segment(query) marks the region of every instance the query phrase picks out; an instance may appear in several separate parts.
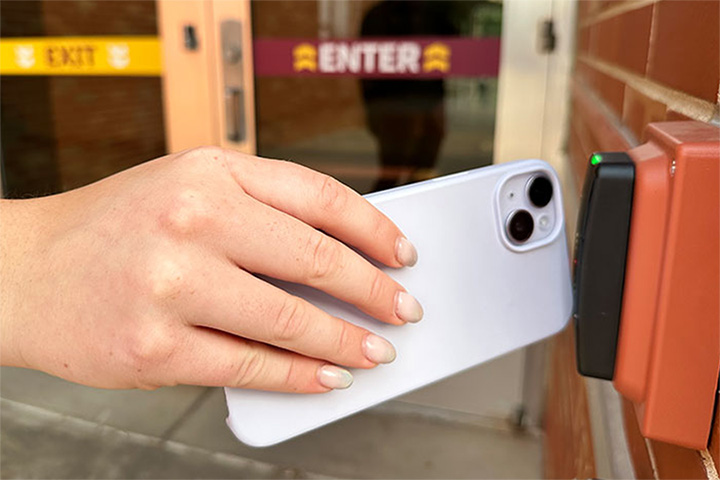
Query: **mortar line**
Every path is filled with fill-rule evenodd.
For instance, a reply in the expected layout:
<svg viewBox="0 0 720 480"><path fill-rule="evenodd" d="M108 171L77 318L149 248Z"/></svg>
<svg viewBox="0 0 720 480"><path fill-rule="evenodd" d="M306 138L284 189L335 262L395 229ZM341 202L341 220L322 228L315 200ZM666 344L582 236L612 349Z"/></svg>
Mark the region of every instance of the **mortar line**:
<svg viewBox="0 0 720 480"><path fill-rule="evenodd" d="M595 15L591 18L584 20L580 25L581 29L586 27L631 11L639 9L652 4L658 3L661 0L637 0L632 2L628 2L608 9L600 13Z"/></svg>
<svg viewBox="0 0 720 480"><path fill-rule="evenodd" d="M718 116L718 105L696 97L676 89L671 88L628 71L622 68L598 59L584 55L578 55L578 60L622 82L653 100L663 103L669 108L693 119L704 122L717 122Z"/></svg>
<svg viewBox="0 0 720 480"><path fill-rule="evenodd" d="M656 5L653 5L651 16L651 22L649 35L648 42L647 55L645 67L645 76L651 71L651 63L652 57L651 53L654 52L654 46L657 40L657 26L656 28L658 12L659 10Z"/></svg>
<svg viewBox="0 0 720 480"><path fill-rule="evenodd" d="M653 475L655 479L660 479L658 472L657 463L652 445L648 438L644 437L644 441L646 446L647 451L649 455Z"/></svg>
<svg viewBox="0 0 720 480"><path fill-rule="evenodd" d="M705 468L708 480L717 480L720 478L713 459L708 450L706 449L698 451L701 457L704 468Z"/></svg>

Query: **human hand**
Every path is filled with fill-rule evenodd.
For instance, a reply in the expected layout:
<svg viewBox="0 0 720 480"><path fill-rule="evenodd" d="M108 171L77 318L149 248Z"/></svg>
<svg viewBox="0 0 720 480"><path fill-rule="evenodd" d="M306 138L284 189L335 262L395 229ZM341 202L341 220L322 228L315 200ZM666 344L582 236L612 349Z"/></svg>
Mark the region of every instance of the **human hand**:
<svg viewBox="0 0 720 480"><path fill-rule="evenodd" d="M352 374L336 365L368 369L396 358L392 344L364 329L334 317L260 279L255 273L312 286L350 303L383 322L398 325L422 319L422 308L401 286L343 243L349 244L386 265L398 268L416 263L415 249L397 227L358 194L331 178L289 162L267 160L209 146L159 158L77 190L49 197L0 203L0 305L2 364L38 369L78 383L105 388L154 388L167 385L189 384L312 393L350 386Z"/></svg>

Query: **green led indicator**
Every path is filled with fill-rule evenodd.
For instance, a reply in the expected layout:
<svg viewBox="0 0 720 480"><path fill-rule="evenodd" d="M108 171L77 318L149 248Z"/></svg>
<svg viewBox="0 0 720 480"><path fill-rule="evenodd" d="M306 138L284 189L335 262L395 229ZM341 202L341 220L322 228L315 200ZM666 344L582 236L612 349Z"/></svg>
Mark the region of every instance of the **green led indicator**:
<svg viewBox="0 0 720 480"><path fill-rule="evenodd" d="M594 154L591 158L591 165L595 166L596 165L600 164L602 160L602 157L598 154Z"/></svg>

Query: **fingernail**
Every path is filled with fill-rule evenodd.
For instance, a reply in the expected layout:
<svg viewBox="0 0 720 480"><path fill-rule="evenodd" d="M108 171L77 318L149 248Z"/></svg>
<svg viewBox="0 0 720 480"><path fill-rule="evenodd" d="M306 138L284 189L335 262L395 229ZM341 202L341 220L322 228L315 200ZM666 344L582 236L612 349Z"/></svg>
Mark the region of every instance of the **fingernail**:
<svg viewBox="0 0 720 480"><path fill-rule="evenodd" d="M396 359L396 351L392 344L386 340L374 334L368 334L365 338L363 344L363 350L367 359L376 364L385 364L390 363Z"/></svg>
<svg viewBox="0 0 720 480"><path fill-rule="evenodd" d="M396 315L402 320L406 322L413 323L419 322L423 317L424 314L423 309L419 302L411 295L406 292L398 292L396 299Z"/></svg>
<svg viewBox="0 0 720 480"><path fill-rule="evenodd" d="M353 382L353 376L349 371L333 365L325 365L318 370L318 380L324 387L332 389L345 389L351 386Z"/></svg>
<svg viewBox="0 0 720 480"><path fill-rule="evenodd" d="M405 266L412 266L416 264L418 259L418 255L416 250L412 243L406 238L400 236L396 243L396 257L399 263Z"/></svg>

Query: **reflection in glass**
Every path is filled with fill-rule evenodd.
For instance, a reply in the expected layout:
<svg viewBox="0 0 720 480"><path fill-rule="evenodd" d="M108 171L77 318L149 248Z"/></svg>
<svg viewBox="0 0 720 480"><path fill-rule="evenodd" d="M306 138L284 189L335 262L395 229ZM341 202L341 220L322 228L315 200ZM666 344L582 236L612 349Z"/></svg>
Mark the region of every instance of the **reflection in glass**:
<svg viewBox="0 0 720 480"><path fill-rule="evenodd" d="M333 175L363 193L489 164L492 160L497 82L496 77L449 77L437 79L363 78L356 75L330 76L285 75L272 77L256 76L256 110L258 130L258 153L263 156L289 159ZM358 40L382 39L399 41L403 38L461 38L500 37L502 6L498 1L372 1L319 0L315 1L252 1L253 34L255 39Z"/></svg>
<svg viewBox="0 0 720 480"><path fill-rule="evenodd" d="M441 143L445 134L444 79L415 80L411 79L361 79L361 85L366 111L368 127L377 140L379 161L382 166L378 180L373 189L381 190L402 184L403 176L415 181L435 176L435 166ZM386 0L375 5L366 14L361 25L361 36L382 38L408 36L453 36L458 33L449 16L450 11L446 6L433 2L390 1Z"/></svg>
<svg viewBox="0 0 720 480"><path fill-rule="evenodd" d="M146 160L162 156L165 152L161 81L159 77L131 77L58 75L46 76L3 75L0 79L0 136L2 152L3 193L9 197L23 198L55 193L85 185ZM90 2L82 0L25 0L0 3L0 34L1 38L40 37L158 35L155 2L143 0L127 0L120 2Z"/></svg>

